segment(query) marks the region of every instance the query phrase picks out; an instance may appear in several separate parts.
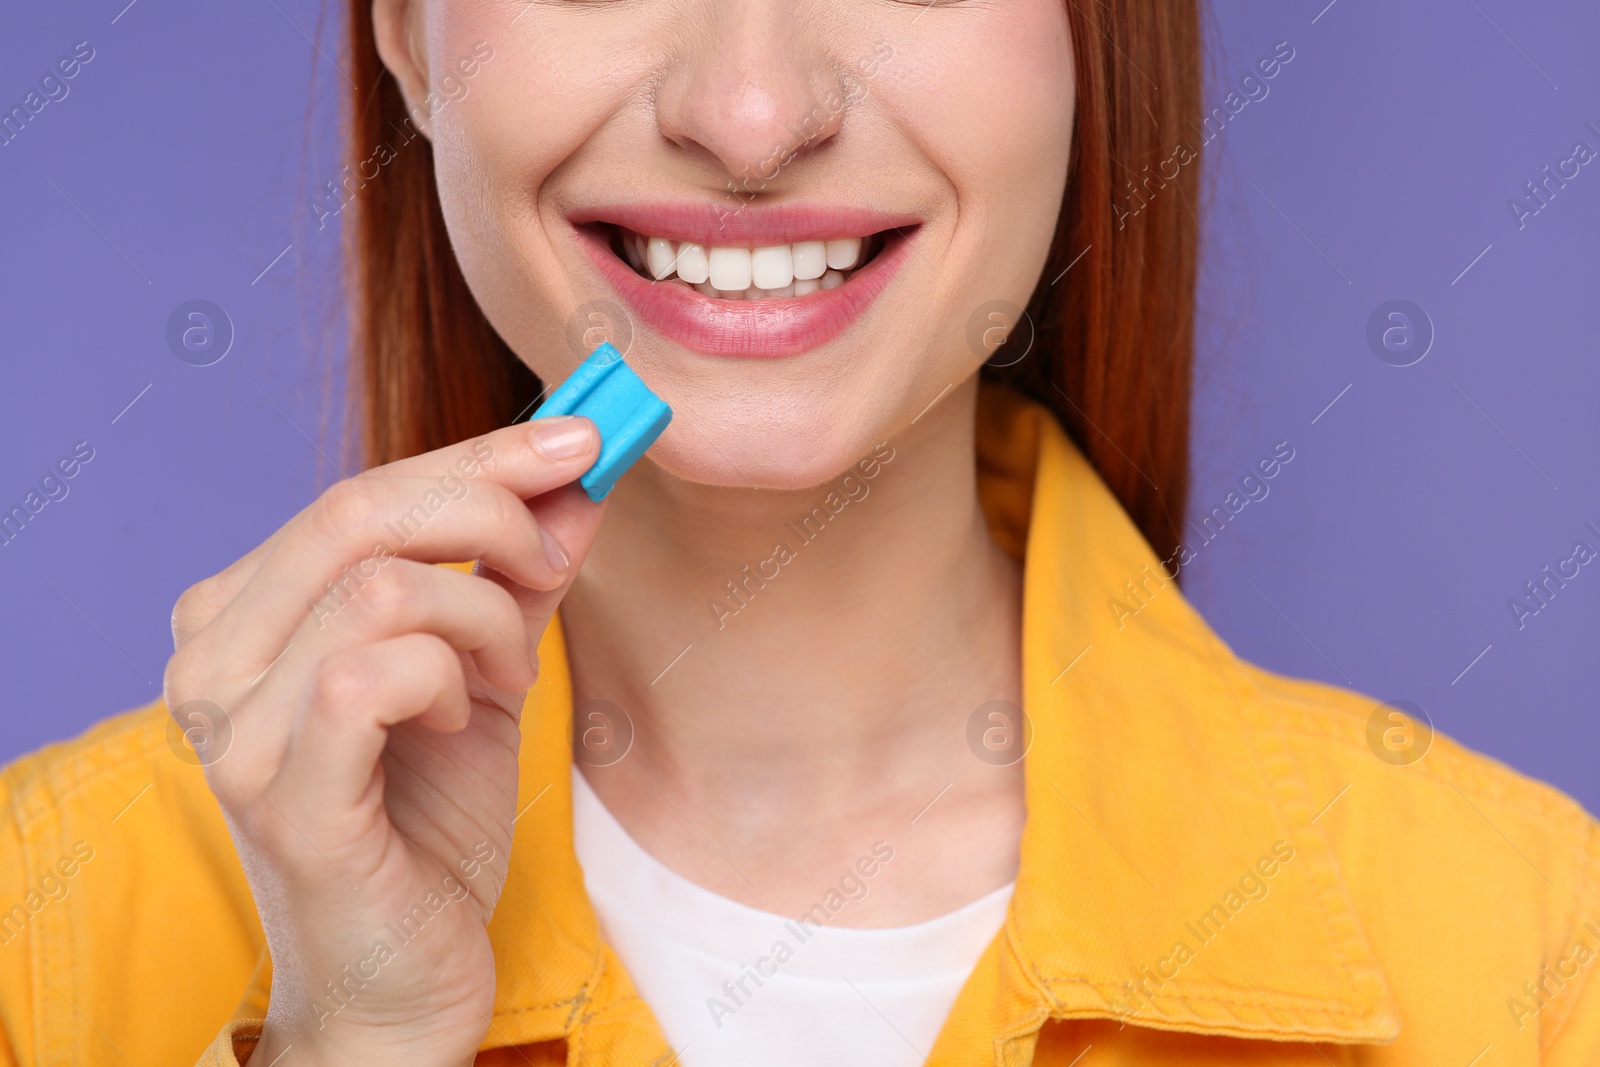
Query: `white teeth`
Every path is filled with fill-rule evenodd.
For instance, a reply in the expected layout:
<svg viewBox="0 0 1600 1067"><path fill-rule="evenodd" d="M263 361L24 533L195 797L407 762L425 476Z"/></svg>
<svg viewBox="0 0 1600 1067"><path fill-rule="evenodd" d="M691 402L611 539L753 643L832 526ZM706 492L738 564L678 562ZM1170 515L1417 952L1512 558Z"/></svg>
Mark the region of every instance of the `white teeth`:
<svg viewBox="0 0 1600 1067"><path fill-rule="evenodd" d="M709 279L717 289L725 291L741 291L751 286L752 280L751 251L742 248L712 247L709 254Z"/></svg>
<svg viewBox="0 0 1600 1067"><path fill-rule="evenodd" d="M704 248L697 244L685 242L679 246L677 261L677 274L684 281L694 285L707 282L709 277L709 259Z"/></svg>
<svg viewBox="0 0 1600 1067"><path fill-rule="evenodd" d="M659 237L653 237L648 240L646 258L650 273L657 280L662 280L674 272L676 265L676 250L673 242Z"/></svg>
<svg viewBox="0 0 1600 1067"><path fill-rule="evenodd" d="M796 242L792 247L793 275L796 280L814 280L820 278L828 266L827 262L826 243L821 241Z"/></svg>
<svg viewBox="0 0 1600 1067"><path fill-rule="evenodd" d="M751 252L752 285L769 290L781 289L791 285L794 276L791 249L789 245L759 247Z"/></svg>
<svg viewBox="0 0 1600 1067"><path fill-rule="evenodd" d="M861 239L856 237L826 241L826 261L829 268L842 270L854 267L859 256L861 245Z"/></svg>
<svg viewBox="0 0 1600 1067"><path fill-rule="evenodd" d="M833 289L843 284L862 258L864 239L857 237L748 248L706 246L624 231L621 240L622 253L635 270L657 281L679 281L710 298L739 300L786 299L808 295L822 289Z"/></svg>

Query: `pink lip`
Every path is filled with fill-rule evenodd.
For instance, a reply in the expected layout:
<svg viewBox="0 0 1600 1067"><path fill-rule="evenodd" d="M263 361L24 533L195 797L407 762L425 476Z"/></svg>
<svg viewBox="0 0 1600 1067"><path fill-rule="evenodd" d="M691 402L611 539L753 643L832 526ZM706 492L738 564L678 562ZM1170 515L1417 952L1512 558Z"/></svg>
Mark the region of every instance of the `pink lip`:
<svg viewBox="0 0 1600 1067"><path fill-rule="evenodd" d="M732 301L707 297L679 281L652 282L642 277L612 252L605 233L594 226L579 226L580 242L603 275L645 323L689 349L710 355L746 358L777 358L800 354L833 339L859 317L886 286L909 255L911 234L890 232L884 247L869 263L853 272L845 285L799 297ZM920 219L869 212L812 208L807 206L747 208L737 214L725 214L713 205L653 205L590 210L570 218L576 223L604 221L648 235L713 244L755 247L915 227Z"/></svg>

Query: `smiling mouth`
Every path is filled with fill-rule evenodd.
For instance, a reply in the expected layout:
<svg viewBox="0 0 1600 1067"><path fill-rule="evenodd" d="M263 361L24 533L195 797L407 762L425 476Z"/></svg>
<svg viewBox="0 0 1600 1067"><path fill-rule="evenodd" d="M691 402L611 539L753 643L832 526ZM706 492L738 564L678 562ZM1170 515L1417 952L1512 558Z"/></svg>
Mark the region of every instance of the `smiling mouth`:
<svg viewBox="0 0 1600 1067"><path fill-rule="evenodd" d="M572 210L567 217L582 250L634 319L690 351L713 356L760 358L794 357L825 345L859 322L910 259L924 220L919 215L813 202L747 206L731 213L721 204L691 201L594 204Z"/></svg>
<svg viewBox="0 0 1600 1067"><path fill-rule="evenodd" d="M761 246L706 245L645 234L617 225L606 225L609 249L641 278L658 283L675 284L716 300L765 300L801 298L820 291L840 288L880 253L890 235L882 233Z"/></svg>

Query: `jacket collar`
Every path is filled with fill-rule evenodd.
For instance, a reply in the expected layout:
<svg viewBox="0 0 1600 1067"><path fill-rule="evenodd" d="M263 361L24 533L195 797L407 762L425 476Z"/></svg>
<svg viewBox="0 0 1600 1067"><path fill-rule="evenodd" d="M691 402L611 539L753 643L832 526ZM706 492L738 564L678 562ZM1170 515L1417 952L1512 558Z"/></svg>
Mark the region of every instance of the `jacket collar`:
<svg viewBox="0 0 1600 1067"><path fill-rule="evenodd" d="M1025 765L1028 817L1008 934L1015 952L1041 989L1052 1017L1113 1017L1156 1028L1275 1040L1390 1041L1399 1033L1399 1015L1344 885L1333 850L1312 818L1330 798L1311 796L1297 772L1280 724L1247 665L1238 660L1189 605L1120 505L1045 407L993 390L980 407L979 442L987 512L1003 547L1026 528L1023 645L1024 705L1035 733Z"/></svg>
<svg viewBox="0 0 1600 1067"><path fill-rule="evenodd" d="M1398 1013L1344 885L1332 848L1311 818L1329 798L1309 796L1275 716L1251 674L1185 601L1127 515L1045 407L987 385L980 393L978 465L981 501L998 544L1024 559L1023 698L1034 734L1025 765L1028 816L1005 938L1007 1030L1036 1029L1045 1018L1109 1018L1161 1029L1289 1041L1386 1042L1399 1034ZM542 674L524 706L518 817L507 885L490 928L499 976L494 1021L484 1047L571 1038L582 1024L586 1046L614 1040L665 1055L658 1028L601 938L572 845L570 685L560 620L551 624L540 649Z"/></svg>

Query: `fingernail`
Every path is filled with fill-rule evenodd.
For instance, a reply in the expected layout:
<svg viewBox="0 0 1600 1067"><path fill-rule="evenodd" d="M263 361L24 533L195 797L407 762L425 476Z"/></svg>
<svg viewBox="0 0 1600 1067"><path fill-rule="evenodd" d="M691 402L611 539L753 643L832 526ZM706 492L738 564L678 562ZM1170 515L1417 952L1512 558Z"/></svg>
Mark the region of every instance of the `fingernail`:
<svg viewBox="0 0 1600 1067"><path fill-rule="evenodd" d="M532 439L535 448L548 459L556 461L567 460L582 454L587 450L594 434L593 426L588 420L574 416L559 416L536 424Z"/></svg>
<svg viewBox="0 0 1600 1067"><path fill-rule="evenodd" d="M570 566L570 560L564 549L554 536L548 530L540 529L546 558L553 572L558 576L565 575Z"/></svg>

